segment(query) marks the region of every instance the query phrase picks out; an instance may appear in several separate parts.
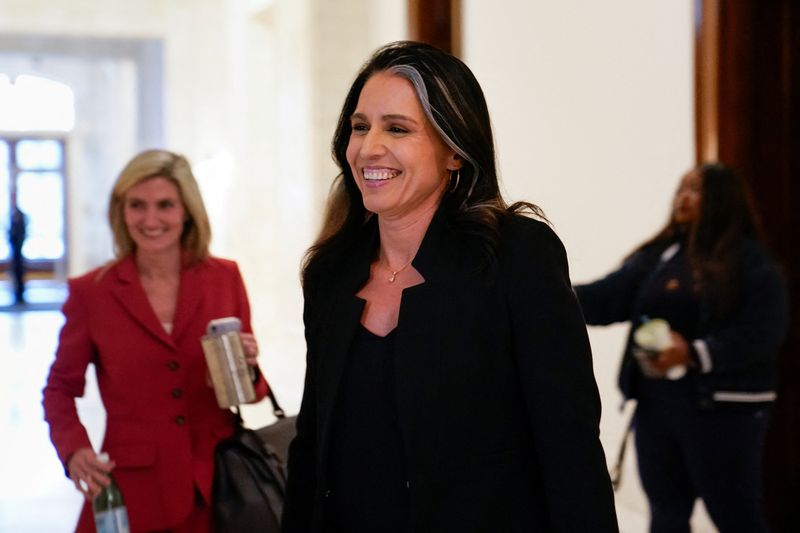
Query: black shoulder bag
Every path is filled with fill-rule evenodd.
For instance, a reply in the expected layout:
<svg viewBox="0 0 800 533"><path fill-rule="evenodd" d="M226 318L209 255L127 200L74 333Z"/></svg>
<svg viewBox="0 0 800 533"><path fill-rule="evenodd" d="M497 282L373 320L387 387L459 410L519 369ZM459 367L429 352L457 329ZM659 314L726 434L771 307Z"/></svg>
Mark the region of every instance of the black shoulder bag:
<svg viewBox="0 0 800 533"><path fill-rule="evenodd" d="M212 503L214 526L216 533L278 533L286 490L286 462L288 454L288 446L295 433L295 417L286 417L270 387L268 396L272 404L274 413L278 419L275 423L256 430L245 428L239 410L235 408L237 426L233 435L219 442L215 450L215 467Z"/></svg>

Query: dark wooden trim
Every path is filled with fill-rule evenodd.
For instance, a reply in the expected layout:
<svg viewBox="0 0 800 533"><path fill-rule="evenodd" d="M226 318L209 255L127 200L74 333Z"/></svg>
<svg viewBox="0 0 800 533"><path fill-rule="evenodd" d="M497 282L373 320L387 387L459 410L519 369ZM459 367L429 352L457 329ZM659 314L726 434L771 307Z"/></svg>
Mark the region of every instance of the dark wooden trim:
<svg viewBox="0 0 800 533"><path fill-rule="evenodd" d="M765 456L765 492L767 513L773 532L800 532L800 377L800 248L796 245L800 218L800 189L798 179L800 175L800 3L795 0L696 0L697 33L696 64L696 148L698 162L716 158L734 168L747 183L763 226L766 240L785 272L792 315L789 334L778 359L778 399L772 411ZM713 140L716 136L718 144L714 155Z"/></svg>
<svg viewBox="0 0 800 533"><path fill-rule="evenodd" d="M460 56L462 52L462 17L461 0L450 0L451 40L451 47L450 51L453 55Z"/></svg>
<svg viewBox="0 0 800 533"><path fill-rule="evenodd" d="M719 30L719 0L695 0L695 126L696 160L697 164L712 161L719 159L717 131L718 119L717 115L718 109L718 70L717 65Z"/></svg>
<svg viewBox="0 0 800 533"><path fill-rule="evenodd" d="M461 51L461 0L408 0L408 13L409 35L412 40L427 42L455 55L459 55Z"/></svg>

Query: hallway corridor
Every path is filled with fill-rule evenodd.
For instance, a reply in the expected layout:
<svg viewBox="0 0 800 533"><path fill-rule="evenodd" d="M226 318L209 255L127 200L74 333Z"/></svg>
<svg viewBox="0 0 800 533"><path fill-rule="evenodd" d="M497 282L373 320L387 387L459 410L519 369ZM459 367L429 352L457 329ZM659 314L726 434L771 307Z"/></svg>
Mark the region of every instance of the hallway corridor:
<svg viewBox="0 0 800 533"><path fill-rule="evenodd" d="M81 505L81 497L66 477L50 442L41 404L41 392L56 349L58 333L63 323L63 316L59 310L0 312L0 390L0 504L0 533L68 533L73 530ZM78 410L94 445L99 448L106 419L95 382L94 369L89 367L85 396L78 400ZM647 528L647 517L637 510L617 504L621 533L643 533ZM271 422L271 416L251 416L251 421L255 427ZM697 532L715 531L696 518L694 524ZM635 476L635 470L631 467L625 476Z"/></svg>
<svg viewBox="0 0 800 533"><path fill-rule="evenodd" d="M66 477L50 442L41 404L41 392L55 352L58 334L64 318L59 310L46 311L0 312L0 363L4 369L0 377L0 481L0 533L67 533L72 531L81 505L81 497ZM97 390L93 368L87 374L86 394L78 403L78 409L94 445L98 447L104 428L104 412ZM618 512L623 532L638 533L645 530L644 518L621 508Z"/></svg>
<svg viewBox="0 0 800 533"><path fill-rule="evenodd" d="M66 533L72 531L79 511L82 498L65 476L60 463L50 442L41 404L41 391L56 348L58 332L64 320L59 310L44 311L0 312L0 363L3 369L0 375L0 479L0 531L10 533ZM104 414L94 379L94 372L89 371L85 397L78 402L79 414L86 425L93 443L98 444L104 427Z"/></svg>

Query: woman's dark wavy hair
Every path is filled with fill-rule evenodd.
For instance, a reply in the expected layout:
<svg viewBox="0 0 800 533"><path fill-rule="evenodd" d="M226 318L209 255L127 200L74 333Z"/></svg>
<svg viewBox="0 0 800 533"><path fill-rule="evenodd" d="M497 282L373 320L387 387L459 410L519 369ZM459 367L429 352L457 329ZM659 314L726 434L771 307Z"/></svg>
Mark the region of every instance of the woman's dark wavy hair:
<svg viewBox="0 0 800 533"><path fill-rule="evenodd" d="M696 168L701 177L701 196L699 216L696 222L688 226L677 223L672 213L667 224L653 237L637 248L638 251L653 244L673 242L681 238L686 238L690 263L692 267L698 291L711 297L716 304L716 311L724 316L732 309L738 295L740 246L745 238L760 239L759 225L747 190L741 179L731 168L719 163L706 163Z"/></svg>
<svg viewBox="0 0 800 533"><path fill-rule="evenodd" d="M426 116L443 141L461 157L463 165L457 180L451 176L451 186L443 198L440 207L449 221L480 240L489 262L494 260L498 243L498 229L501 217L526 210L546 220L540 209L531 203L521 202L508 206L501 196L496 169L494 143L490 118L482 89L470 69L459 59L431 45L409 41L399 41L382 47L362 66L345 99L332 142L332 155L341 172L334 181L330 193L322 230L304 258L303 281L313 276L316 264L337 256L357 239L372 214L366 210L346 158L346 152L352 131L350 119L356 108L362 89L369 78L376 73L386 72L406 78L413 86Z"/></svg>

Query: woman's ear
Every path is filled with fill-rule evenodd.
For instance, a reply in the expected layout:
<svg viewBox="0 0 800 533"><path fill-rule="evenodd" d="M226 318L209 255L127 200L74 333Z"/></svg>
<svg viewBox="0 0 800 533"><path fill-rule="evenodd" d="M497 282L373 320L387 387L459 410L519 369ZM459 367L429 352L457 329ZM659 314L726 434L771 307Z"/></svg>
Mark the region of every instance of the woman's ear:
<svg viewBox="0 0 800 533"><path fill-rule="evenodd" d="M455 171L461 169L463 166L463 158L458 154L454 151L452 151L450 157L449 155L448 163L446 168L451 171Z"/></svg>

